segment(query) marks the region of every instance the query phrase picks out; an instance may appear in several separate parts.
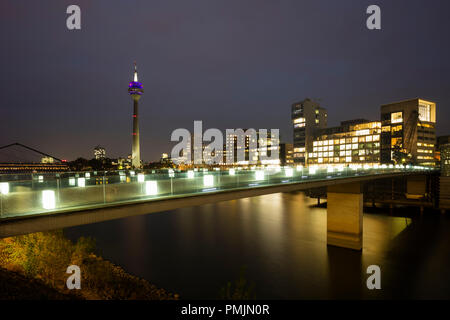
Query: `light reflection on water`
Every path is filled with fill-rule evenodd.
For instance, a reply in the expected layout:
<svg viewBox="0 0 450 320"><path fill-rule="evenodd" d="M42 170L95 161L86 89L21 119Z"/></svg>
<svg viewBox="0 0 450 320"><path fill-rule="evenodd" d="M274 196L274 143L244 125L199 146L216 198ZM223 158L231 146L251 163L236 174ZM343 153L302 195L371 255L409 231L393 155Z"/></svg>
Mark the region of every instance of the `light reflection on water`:
<svg viewBox="0 0 450 320"><path fill-rule="evenodd" d="M146 279L159 286L181 294L182 298L219 298L219 289L229 281L236 280L242 267L247 266L247 280L255 283L256 297L263 299L389 298L406 298L423 290L430 281L439 282L419 274L421 270L432 270L438 262L448 261L436 252L437 261L425 264L424 268L416 267L421 256L414 256L408 231L412 228L415 239L418 229L410 219L379 214L364 214L364 248L362 253L356 251L326 246L326 208L310 207L317 201L306 197L301 193L280 193L175 210L170 212L158 213L66 229L66 233L72 240L82 236L95 237L102 256L120 265L129 272ZM370 291L365 287L366 267L372 264L380 265L382 272L382 291ZM408 277L419 275L420 283L413 291ZM448 286L441 286L438 291L429 291L434 296L448 293ZM448 244L439 244L437 248L448 252ZM410 275L411 263L416 265ZM449 239L441 237L439 243Z"/></svg>

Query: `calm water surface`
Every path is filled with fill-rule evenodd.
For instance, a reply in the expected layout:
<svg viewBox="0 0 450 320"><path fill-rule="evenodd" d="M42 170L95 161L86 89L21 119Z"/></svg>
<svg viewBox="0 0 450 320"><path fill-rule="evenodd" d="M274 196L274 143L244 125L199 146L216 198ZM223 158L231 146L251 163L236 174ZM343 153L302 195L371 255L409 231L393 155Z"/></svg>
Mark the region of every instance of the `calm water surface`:
<svg viewBox="0 0 450 320"><path fill-rule="evenodd" d="M398 298L450 298L450 221L446 216L426 212L424 216L412 215L412 218L396 217L381 213L364 213L364 248L362 252L326 246L326 209L311 207L316 201L306 197L301 193L280 193L140 216L66 229L65 234L74 241L81 236L90 236L96 239L100 254L128 271L170 291L178 293L185 299L220 299L220 289L229 281L238 280L241 269L245 266L247 280L255 284L255 294L258 299ZM382 290L369 291L366 287L367 267L373 264L379 265L382 272Z"/></svg>

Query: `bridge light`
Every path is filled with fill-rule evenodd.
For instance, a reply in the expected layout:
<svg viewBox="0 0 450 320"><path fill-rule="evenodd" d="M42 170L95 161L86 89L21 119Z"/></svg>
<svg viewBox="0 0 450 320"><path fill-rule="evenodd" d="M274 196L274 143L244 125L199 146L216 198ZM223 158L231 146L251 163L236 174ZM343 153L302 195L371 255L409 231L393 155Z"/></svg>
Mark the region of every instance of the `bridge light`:
<svg viewBox="0 0 450 320"><path fill-rule="evenodd" d="M48 210L55 209L56 205L55 204L55 192L52 190L46 190L42 191L42 200L43 208Z"/></svg>
<svg viewBox="0 0 450 320"><path fill-rule="evenodd" d="M370 168L372 167L368 164L366 164L362 167L366 170L372 169Z"/></svg>
<svg viewBox="0 0 450 320"><path fill-rule="evenodd" d="M312 175L316 174L317 170L317 168L315 167L309 167L309 174L313 174Z"/></svg>
<svg viewBox="0 0 450 320"><path fill-rule="evenodd" d="M43 181L43 176L38 176L38 180L41 184Z"/></svg>
<svg viewBox="0 0 450 320"><path fill-rule="evenodd" d="M203 168L202 171L204 172L208 172L208 169L207 168Z"/></svg>
<svg viewBox="0 0 450 320"><path fill-rule="evenodd" d="M89 179L90 177L90 173L85 173L85 178Z"/></svg>
<svg viewBox="0 0 450 320"><path fill-rule="evenodd" d="M390 168L388 169L390 169L394 168L393 167L392 163L391 165L390 163L388 167Z"/></svg>
<svg viewBox="0 0 450 320"><path fill-rule="evenodd" d="M302 165L298 165L296 168L297 171L302 171L303 170L303 166Z"/></svg>
<svg viewBox="0 0 450 320"><path fill-rule="evenodd" d="M230 176L234 176L235 174L235 169L229 169L229 174Z"/></svg>
<svg viewBox="0 0 450 320"><path fill-rule="evenodd" d="M341 165L340 166L339 165L337 169L338 171L339 172L343 172L344 171L344 167L345 166Z"/></svg>
<svg viewBox="0 0 450 320"><path fill-rule="evenodd" d="M75 186L76 182L75 178L69 178L69 186Z"/></svg>
<svg viewBox="0 0 450 320"><path fill-rule="evenodd" d="M146 195L157 195L158 192L157 181L146 181L145 185L146 187Z"/></svg>
<svg viewBox="0 0 450 320"><path fill-rule="evenodd" d="M138 182L140 183L144 183L145 179L145 175L141 173L139 174L138 175Z"/></svg>
<svg viewBox="0 0 450 320"><path fill-rule="evenodd" d="M85 185L85 178L78 178L78 187L83 187L84 189Z"/></svg>
<svg viewBox="0 0 450 320"><path fill-rule="evenodd" d="M334 167L330 166L328 166L327 169L327 173L333 173L334 171Z"/></svg>
<svg viewBox="0 0 450 320"><path fill-rule="evenodd" d="M130 171L130 176L134 176L135 175L135 171Z"/></svg>
<svg viewBox="0 0 450 320"><path fill-rule="evenodd" d="M286 167L285 172L286 177L293 177L294 173L294 172L293 168L287 168Z"/></svg>
<svg viewBox="0 0 450 320"><path fill-rule="evenodd" d="M194 171L190 170L187 172L187 175L188 179L193 179L195 175Z"/></svg>
<svg viewBox="0 0 450 320"><path fill-rule="evenodd" d="M382 164L381 167L381 169L386 169L387 167L387 165L386 164Z"/></svg>
<svg viewBox="0 0 450 320"><path fill-rule="evenodd" d="M168 174L169 172L169 177L172 178L174 178L175 175L173 170L171 169L169 169Z"/></svg>
<svg viewBox="0 0 450 320"><path fill-rule="evenodd" d="M9 183L5 182L1 183L0 184L0 193L3 195L7 195L9 192Z"/></svg>
<svg viewBox="0 0 450 320"><path fill-rule="evenodd" d="M255 171L255 180L259 181L264 180L264 175L265 175L264 171L260 170L256 170L258 171Z"/></svg>
<svg viewBox="0 0 450 320"><path fill-rule="evenodd" d="M212 175L206 175L203 177L203 181L204 187L210 187L214 186L214 176Z"/></svg>

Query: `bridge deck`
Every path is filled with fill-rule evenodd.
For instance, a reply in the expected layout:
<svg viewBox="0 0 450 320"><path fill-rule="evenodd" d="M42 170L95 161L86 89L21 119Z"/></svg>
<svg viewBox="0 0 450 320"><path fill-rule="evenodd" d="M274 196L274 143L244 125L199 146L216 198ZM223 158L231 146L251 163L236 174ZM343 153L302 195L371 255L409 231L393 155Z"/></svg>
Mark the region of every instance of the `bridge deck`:
<svg viewBox="0 0 450 320"><path fill-rule="evenodd" d="M315 170L286 168L282 169L220 171L204 172L189 172L137 175L132 172L89 173L77 174L66 173L61 175L35 176L28 180L11 180L0 185L0 214L0 237L62 228L167 210L278 192L286 192L353 182L415 174L431 173L429 169L414 167L386 167L377 169L357 170L345 167L340 170Z"/></svg>

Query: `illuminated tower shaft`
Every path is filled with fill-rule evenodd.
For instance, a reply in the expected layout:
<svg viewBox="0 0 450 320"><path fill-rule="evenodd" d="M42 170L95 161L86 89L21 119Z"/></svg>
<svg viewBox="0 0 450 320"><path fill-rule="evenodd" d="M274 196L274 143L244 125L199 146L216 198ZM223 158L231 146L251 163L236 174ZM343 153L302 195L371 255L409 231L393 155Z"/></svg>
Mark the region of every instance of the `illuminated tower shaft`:
<svg viewBox="0 0 450 320"><path fill-rule="evenodd" d="M134 80L129 83L129 87L128 91L132 98L134 103L133 114L133 121L132 144L132 168L141 168L140 149L139 125L138 102L140 98L144 91L143 88L142 83L138 82L136 63L135 62Z"/></svg>
<svg viewBox="0 0 450 320"><path fill-rule="evenodd" d="M138 101L140 97L138 94L137 96L133 96L134 103L133 116L133 127L132 148L132 166L136 168L140 167L141 166L140 157L140 144L139 127L138 106Z"/></svg>

